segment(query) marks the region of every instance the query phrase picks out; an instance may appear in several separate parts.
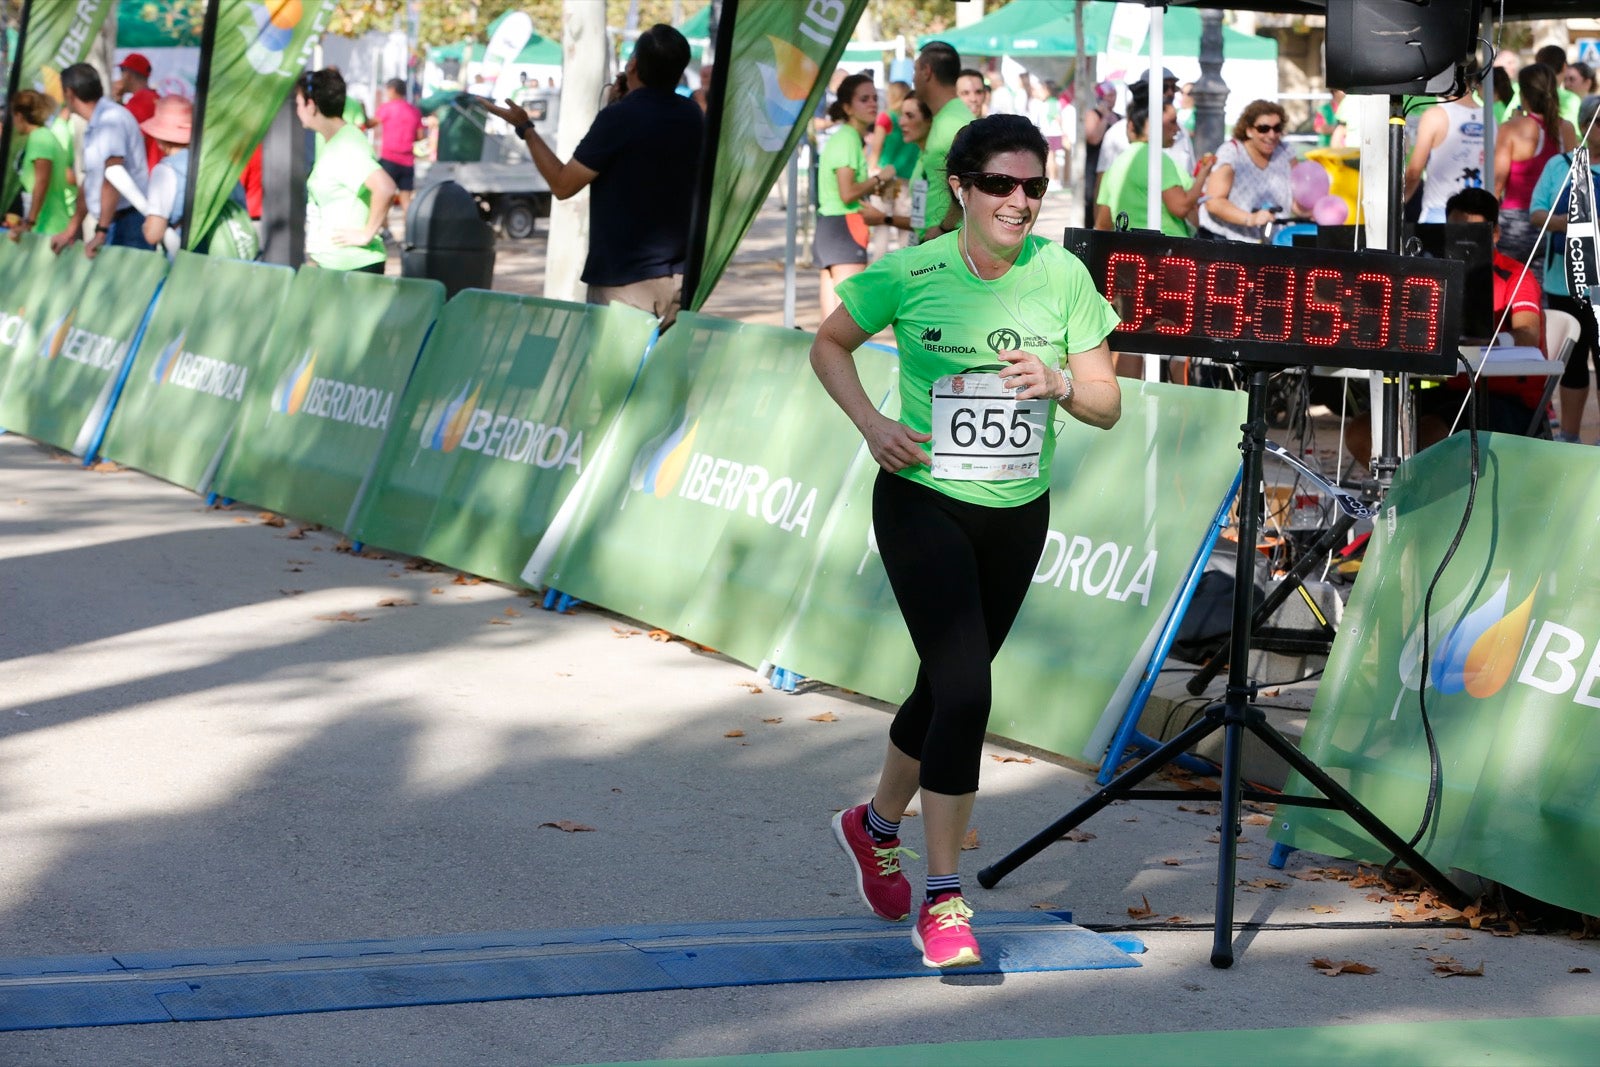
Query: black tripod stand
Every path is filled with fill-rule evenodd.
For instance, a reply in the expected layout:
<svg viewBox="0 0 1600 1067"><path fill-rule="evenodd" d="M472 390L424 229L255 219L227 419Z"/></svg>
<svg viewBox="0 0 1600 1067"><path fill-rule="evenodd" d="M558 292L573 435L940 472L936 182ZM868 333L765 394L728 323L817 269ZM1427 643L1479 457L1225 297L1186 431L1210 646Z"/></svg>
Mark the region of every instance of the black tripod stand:
<svg viewBox="0 0 1600 1067"><path fill-rule="evenodd" d="M1252 693L1248 675L1254 586L1252 560L1258 529L1257 495L1262 476L1268 367L1257 364L1243 364L1248 376L1248 407L1240 447L1245 457L1239 512L1239 535L1225 701L1207 707L1203 717L1134 765L1095 794L991 866L979 870L979 883L991 889L1006 875L1116 800L1220 800L1221 819L1214 935L1211 963L1218 968L1230 967L1235 956L1232 943L1237 851L1242 805L1244 799L1341 810L1433 888L1448 904L1462 909L1470 899L1366 807L1266 722L1264 713L1249 702ZM1225 732L1220 789L1200 792L1136 788L1141 782L1219 728ZM1244 788L1241 773L1243 740L1248 730L1319 791L1323 797L1295 797Z"/></svg>

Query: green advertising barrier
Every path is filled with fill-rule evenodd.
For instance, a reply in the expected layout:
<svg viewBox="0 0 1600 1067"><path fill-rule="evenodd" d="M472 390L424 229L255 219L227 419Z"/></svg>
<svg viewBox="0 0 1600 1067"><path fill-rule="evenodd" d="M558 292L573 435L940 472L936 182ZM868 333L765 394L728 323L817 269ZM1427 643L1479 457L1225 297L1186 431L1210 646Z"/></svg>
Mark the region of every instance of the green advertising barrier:
<svg viewBox="0 0 1600 1067"><path fill-rule="evenodd" d="M512 583L569 491L592 464L605 432L623 403L657 323L654 317L625 305L581 305L469 289L455 296L444 308L394 416L395 426L350 532L357 540L434 560L477 574Z"/></svg>
<svg viewBox="0 0 1600 1067"><path fill-rule="evenodd" d="M266 340L295 276L288 268L179 253L174 261L114 410L101 451L104 456L201 493L206 491L240 415L247 389L254 389L262 371Z"/></svg>
<svg viewBox="0 0 1600 1067"><path fill-rule="evenodd" d="M102 249L92 262L72 247L56 259L50 277L52 287L33 328L26 329L0 396L0 426L82 456L90 448L113 399L115 389L138 328L168 269L165 257L153 252L116 247Z"/></svg>
<svg viewBox="0 0 1600 1067"><path fill-rule="evenodd" d="M765 656L796 586L809 571L822 525L861 441L815 379L808 360L811 334L684 313L658 342L594 464L587 470L521 576L532 585L544 585L647 621L753 664ZM881 397L889 390L891 358L873 350L857 360L869 396Z"/></svg>
<svg viewBox="0 0 1600 1067"><path fill-rule="evenodd" d="M1138 680L1194 555L1239 467L1237 427L1244 414L1243 394L1123 380L1122 418L1111 431L1098 431L1058 413L1059 440L1052 471L1050 528L1030 592L994 667L992 732L1052 751L1098 762ZM871 489L879 468L864 454L851 468L849 484L823 525L813 569L798 591L787 622L766 658L777 665L894 703L904 700L915 678L917 658L896 607L871 529ZM892 416L898 413L897 397L882 409ZM840 416L838 432L850 431Z"/></svg>
<svg viewBox="0 0 1600 1067"><path fill-rule="evenodd" d="M16 244L0 238L0 314L0 386L8 378L14 365L34 358L47 331L71 310L92 264L80 251L58 257L51 252L48 237L28 233Z"/></svg>
<svg viewBox="0 0 1600 1067"><path fill-rule="evenodd" d="M1463 869L1584 914L1600 914L1600 631L1600 452L1515 436L1482 435L1482 473L1471 523L1431 598L1427 660L1423 655L1424 597L1466 508L1469 440L1459 433L1402 465L1382 510L1307 723L1302 749L1405 839L1418 827L1429 785L1429 764L1419 706L1421 686L1443 765L1437 819L1418 847L1437 867ZM1281 806L1272 836L1291 847L1380 862L1388 855L1341 814ZM1311 794L1304 780L1292 778L1285 792Z"/></svg>
<svg viewBox="0 0 1600 1067"><path fill-rule="evenodd" d="M246 390L237 429L229 441L213 488L224 496L342 530L349 530L360 492L375 465L428 332L444 305L444 287L439 281L324 269L308 265L297 274L259 360L259 374Z"/></svg>

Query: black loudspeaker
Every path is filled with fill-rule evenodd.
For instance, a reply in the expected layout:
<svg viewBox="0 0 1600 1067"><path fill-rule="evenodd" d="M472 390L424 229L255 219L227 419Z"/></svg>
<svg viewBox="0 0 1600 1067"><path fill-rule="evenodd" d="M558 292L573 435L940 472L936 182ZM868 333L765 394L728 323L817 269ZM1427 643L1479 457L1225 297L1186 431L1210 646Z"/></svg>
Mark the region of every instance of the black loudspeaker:
<svg viewBox="0 0 1600 1067"><path fill-rule="evenodd" d="M1457 65L1474 52L1483 0L1328 0L1326 16L1326 81L1329 87L1356 94L1393 95L1425 92L1431 79Z"/></svg>

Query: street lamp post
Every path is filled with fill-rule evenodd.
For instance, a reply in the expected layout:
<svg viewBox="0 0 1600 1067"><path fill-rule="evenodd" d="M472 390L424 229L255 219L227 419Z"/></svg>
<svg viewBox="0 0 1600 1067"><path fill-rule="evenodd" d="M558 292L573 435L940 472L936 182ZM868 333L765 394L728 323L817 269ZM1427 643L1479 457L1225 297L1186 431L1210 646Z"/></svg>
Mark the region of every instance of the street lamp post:
<svg viewBox="0 0 1600 1067"><path fill-rule="evenodd" d="M1217 9L1202 9L1200 13L1202 27L1199 52L1200 76L1193 86L1191 94L1195 102L1195 122L1194 139L1196 153L1213 153L1225 139L1224 103L1228 95L1228 88L1220 73L1223 61L1222 12Z"/></svg>

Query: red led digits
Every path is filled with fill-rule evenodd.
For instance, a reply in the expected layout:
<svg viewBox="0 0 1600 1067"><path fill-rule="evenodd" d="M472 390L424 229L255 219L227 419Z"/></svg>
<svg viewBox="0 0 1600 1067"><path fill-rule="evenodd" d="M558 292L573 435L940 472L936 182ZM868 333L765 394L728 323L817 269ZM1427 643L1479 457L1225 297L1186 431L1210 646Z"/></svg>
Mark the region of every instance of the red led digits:
<svg viewBox="0 0 1600 1067"><path fill-rule="evenodd" d="M1287 341L1294 335L1296 286L1294 269L1288 267L1264 266L1258 271L1257 280L1255 327L1256 340L1278 343Z"/></svg>
<svg viewBox="0 0 1600 1067"><path fill-rule="evenodd" d="M1382 349L1389 345L1391 315L1393 304L1393 281L1388 275L1374 272L1364 272L1357 275L1354 291L1353 324L1355 328L1352 342L1357 348Z"/></svg>
<svg viewBox="0 0 1600 1067"><path fill-rule="evenodd" d="M1248 318L1245 309L1245 299L1249 289L1247 271L1243 265L1235 263L1213 263L1206 266L1203 288L1203 329L1206 335L1218 339L1231 340L1239 337Z"/></svg>
<svg viewBox="0 0 1600 1067"><path fill-rule="evenodd" d="M1145 289L1146 275L1144 256L1129 252L1115 252L1107 258L1105 281L1105 297L1121 319L1117 331L1136 332L1143 329L1148 312Z"/></svg>
<svg viewBox="0 0 1600 1067"><path fill-rule="evenodd" d="M1437 348L1439 341L1439 328L1444 296L1443 286L1436 278L1412 277L1404 281L1401 298L1401 309L1399 317L1399 347L1405 351L1430 352Z"/></svg>
<svg viewBox="0 0 1600 1067"><path fill-rule="evenodd" d="M1177 336L1187 335L1192 331L1194 323L1194 301L1198 269L1195 259L1169 256L1163 259L1157 273L1157 323L1155 328L1158 333Z"/></svg>
<svg viewBox="0 0 1600 1067"><path fill-rule="evenodd" d="M1331 269L1314 269L1307 273L1304 291L1305 316L1303 336L1299 339L1305 344L1331 346L1337 343L1346 326L1342 312L1341 299L1343 289L1341 272Z"/></svg>

